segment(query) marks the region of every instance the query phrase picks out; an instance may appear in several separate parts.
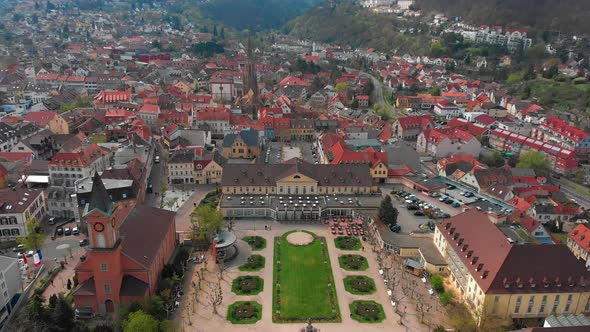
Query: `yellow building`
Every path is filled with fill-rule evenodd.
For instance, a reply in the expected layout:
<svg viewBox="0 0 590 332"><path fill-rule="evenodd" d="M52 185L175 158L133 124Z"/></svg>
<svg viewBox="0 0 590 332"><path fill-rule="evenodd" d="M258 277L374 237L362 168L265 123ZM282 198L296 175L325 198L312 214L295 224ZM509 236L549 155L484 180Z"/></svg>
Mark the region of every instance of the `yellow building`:
<svg viewBox="0 0 590 332"><path fill-rule="evenodd" d="M223 169L216 161L212 160L195 160L194 163L194 182L197 184L205 184L220 183L222 179Z"/></svg>
<svg viewBox="0 0 590 332"><path fill-rule="evenodd" d="M371 177L368 164L356 164L334 165L324 164L314 165L298 159L293 159L282 164L225 164L222 180L222 190L224 194L233 194L306 195L334 194L339 195L369 194L378 190Z"/></svg>
<svg viewBox="0 0 590 332"><path fill-rule="evenodd" d="M317 165L311 164L299 159L292 159L282 164L225 164L222 177L222 197L219 209L226 218L266 218L279 221L295 220L318 221L323 217L340 216L351 216L358 211L376 211L381 201L381 195L373 195L378 189L371 178L368 164L334 165L321 164Z"/></svg>
<svg viewBox="0 0 590 332"><path fill-rule="evenodd" d="M581 262L574 257L565 245L539 245L531 244L515 245L509 242L505 235L482 213L475 210L471 210L444 221L437 226L434 236L435 246L447 261L449 277L457 296L462 300L479 323L490 320L533 319L541 319L551 315L590 313L590 274Z"/></svg>
<svg viewBox="0 0 590 332"><path fill-rule="evenodd" d="M258 157L261 151L260 144L259 132L255 130L243 130L236 134L226 134L223 141L223 157L227 159L253 159Z"/></svg>

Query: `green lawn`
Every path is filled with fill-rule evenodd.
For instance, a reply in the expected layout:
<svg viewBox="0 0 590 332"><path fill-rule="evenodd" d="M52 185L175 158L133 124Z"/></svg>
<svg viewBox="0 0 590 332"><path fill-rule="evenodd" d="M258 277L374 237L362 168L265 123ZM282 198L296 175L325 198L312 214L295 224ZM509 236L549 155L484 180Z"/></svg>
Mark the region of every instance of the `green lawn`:
<svg viewBox="0 0 590 332"><path fill-rule="evenodd" d="M296 246L289 244L286 238L287 233L280 237L275 238L275 253L273 297L273 322L304 322L309 318L316 322L327 321L340 322L340 315L334 281L328 253L324 238L317 237L314 242L306 246Z"/></svg>

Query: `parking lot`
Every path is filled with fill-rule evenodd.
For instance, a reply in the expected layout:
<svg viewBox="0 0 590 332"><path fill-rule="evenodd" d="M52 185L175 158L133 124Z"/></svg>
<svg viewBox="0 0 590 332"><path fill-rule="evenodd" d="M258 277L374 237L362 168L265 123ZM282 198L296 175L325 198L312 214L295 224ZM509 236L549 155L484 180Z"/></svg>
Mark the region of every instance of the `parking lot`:
<svg viewBox="0 0 590 332"><path fill-rule="evenodd" d="M383 192L386 194L391 195L393 204L398 209L398 224L401 228L401 233L407 233L419 231L422 232L427 232L432 230L434 225L443 218L447 218L458 213L452 209L448 209L448 206L441 206L435 203L433 198L417 193L404 190L402 196L399 193L391 194L391 190ZM406 198L409 195L414 195ZM448 212L453 212L452 214Z"/></svg>
<svg viewBox="0 0 590 332"><path fill-rule="evenodd" d="M264 153L265 163L279 163L294 158L299 158L311 163L319 163L319 159L314 148L312 143L308 142L292 142L288 143L284 142L269 142Z"/></svg>

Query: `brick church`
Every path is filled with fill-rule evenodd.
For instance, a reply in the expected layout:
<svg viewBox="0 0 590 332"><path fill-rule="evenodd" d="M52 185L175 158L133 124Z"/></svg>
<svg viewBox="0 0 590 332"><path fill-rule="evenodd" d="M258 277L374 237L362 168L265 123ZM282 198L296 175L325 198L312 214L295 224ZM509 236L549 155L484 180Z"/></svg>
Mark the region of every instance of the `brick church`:
<svg viewBox="0 0 590 332"><path fill-rule="evenodd" d="M164 265L168 263L174 250L176 242L175 217L174 212L142 205L134 205L127 202L112 202L97 172L93 179L93 186L90 201L84 208L83 219L88 223L89 243L86 259L81 260L75 269L79 284L74 293L74 304L77 309L91 310L95 313L114 312L119 304L141 299L155 293L160 274Z"/></svg>

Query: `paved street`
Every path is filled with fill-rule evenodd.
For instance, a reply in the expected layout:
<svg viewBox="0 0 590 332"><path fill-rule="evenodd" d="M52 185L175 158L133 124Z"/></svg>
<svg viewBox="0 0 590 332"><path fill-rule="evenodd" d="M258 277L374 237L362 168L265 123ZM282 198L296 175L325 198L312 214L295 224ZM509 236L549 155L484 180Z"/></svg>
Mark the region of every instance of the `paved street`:
<svg viewBox="0 0 590 332"><path fill-rule="evenodd" d="M565 193L569 197L575 199L577 203L586 209L590 209L590 195L582 193L586 192L587 194L590 190L586 187L575 183L566 179L561 178L559 179L552 177L551 180L556 182L556 184L560 185L561 191Z"/></svg>
<svg viewBox="0 0 590 332"><path fill-rule="evenodd" d="M161 190L161 185L162 181L168 181L165 177L165 158L162 158L162 154L160 152L155 154L160 156L161 163L153 163L152 169L150 174L150 178L149 182L153 185L153 193L146 193L144 204L155 207L160 207L160 196L156 196L156 193L159 193ZM158 145L159 152L163 149Z"/></svg>

